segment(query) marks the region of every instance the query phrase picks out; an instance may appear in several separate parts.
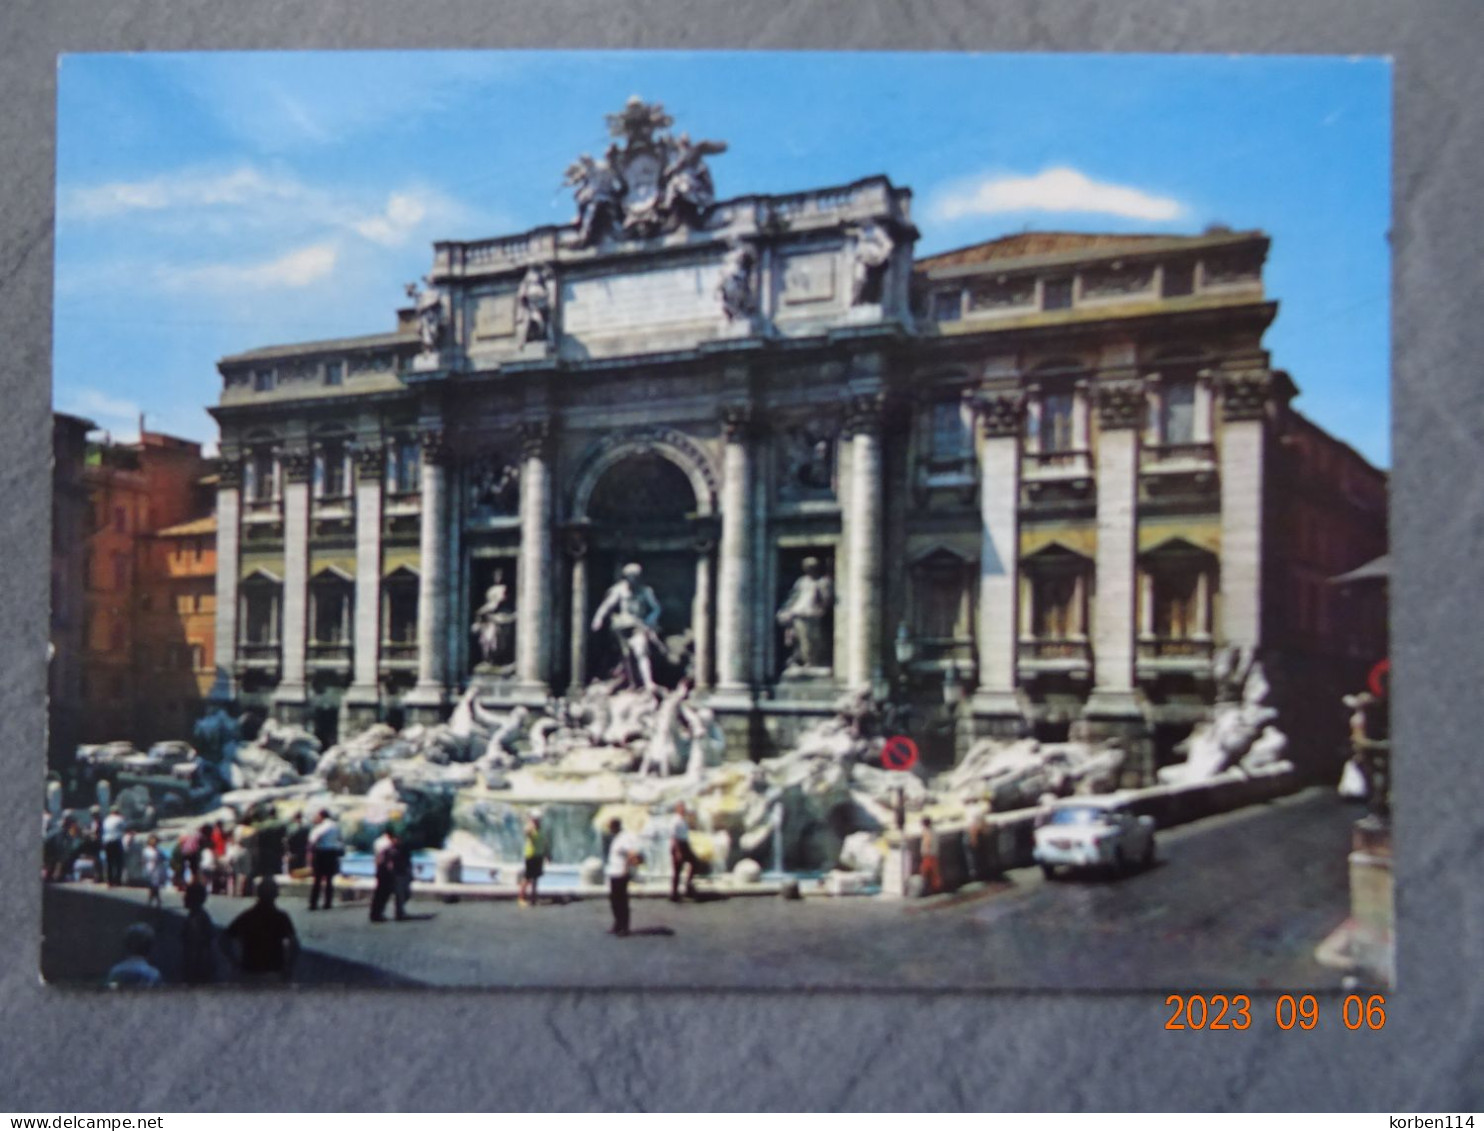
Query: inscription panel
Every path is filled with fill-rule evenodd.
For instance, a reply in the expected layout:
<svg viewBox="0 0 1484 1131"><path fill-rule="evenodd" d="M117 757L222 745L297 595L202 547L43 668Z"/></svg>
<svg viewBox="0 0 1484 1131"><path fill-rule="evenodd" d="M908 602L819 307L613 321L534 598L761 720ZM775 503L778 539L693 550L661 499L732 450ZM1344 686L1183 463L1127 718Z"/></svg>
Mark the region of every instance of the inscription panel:
<svg viewBox="0 0 1484 1131"><path fill-rule="evenodd" d="M836 295L836 256L832 253L815 253L791 256L784 261L782 273L783 279L782 295L785 305L796 305L831 301Z"/></svg>
<svg viewBox="0 0 1484 1131"><path fill-rule="evenodd" d="M515 308L516 298L513 292L496 294L484 294L474 297L473 335L476 340L486 340L512 337L515 331Z"/></svg>
<svg viewBox="0 0 1484 1131"><path fill-rule="evenodd" d="M621 275L567 281L562 288L562 325L568 335L579 337L632 331L637 326L658 326L718 320L721 313L717 292L721 264L710 262Z"/></svg>

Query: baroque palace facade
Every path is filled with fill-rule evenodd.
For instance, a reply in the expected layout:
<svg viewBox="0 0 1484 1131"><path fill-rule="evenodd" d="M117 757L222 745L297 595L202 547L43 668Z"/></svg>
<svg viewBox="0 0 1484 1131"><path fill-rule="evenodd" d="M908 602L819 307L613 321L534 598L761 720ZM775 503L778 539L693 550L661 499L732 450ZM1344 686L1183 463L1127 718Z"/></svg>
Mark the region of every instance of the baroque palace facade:
<svg viewBox="0 0 1484 1131"><path fill-rule="evenodd" d="M257 349L221 361L215 696L308 724L328 738L372 723L437 719L472 680L490 707L540 703L616 669L623 645L594 618L626 563L638 563L659 607L653 630L661 679L688 672L741 751L771 752L853 689L910 702L927 756L942 765L978 734L1121 736L1136 750L1130 781L1145 778L1213 701L1216 650L1242 644L1280 671L1298 624L1290 567L1295 494L1281 476L1294 424L1332 455L1304 502L1340 523L1309 574L1322 581L1385 552L1385 475L1293 412L1294 383L1270 366L1262 335L1277 311L1262 289L1266 236L1220 229L1194 236L1023 234L916 260L909 192L882 177L796 194L714 201L708 160L726 146L672 135L662 107L633 100L608 122L615 141L601 161L584 156L568 171L579 219L489 241L435 244L432 269L389 334ZM1320 669L1368 660L1326 648L1324 618L1305 612L1306 660L1275 687L1299 699Z"/></svg>

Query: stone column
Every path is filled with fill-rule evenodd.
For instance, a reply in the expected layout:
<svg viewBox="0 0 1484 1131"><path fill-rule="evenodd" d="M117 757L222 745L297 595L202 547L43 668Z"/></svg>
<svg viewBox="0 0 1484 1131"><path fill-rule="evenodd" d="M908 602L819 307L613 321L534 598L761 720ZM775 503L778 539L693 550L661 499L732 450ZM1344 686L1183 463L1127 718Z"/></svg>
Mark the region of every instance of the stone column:
<svg viewBox="0 0 1484 1131"><path fill-rule="evenodd" d="M1136 583L1138 438L1148 416L1144 383L1135 379L1101 380L1096 387L1100 429L1097 458L1097 529L1096 568L1097 602L1093 628L1094 690L1086 708L1089 715L1129 718L1141 715L1135 691Z"/></svg>
<svg viewBox="0 0 1484 1131"><path fill-rule="evenodd" d="M280 681L273 698L281 719L301 723L307 699L306 666L308 591L309 485L312 472L312 456L306 451L283 452L280 460L284 478L283 501L284 557L281 652L282 658Z"/></svg>
<svg viewBox="0 0 1484 1131"><path fill-rule="evenodd" d="M217 499L217 559L214 657L215 677L209 698L213 703L230 704L237 695L236 664L238 621L238 586L241 568L240 555L241 466L239 462L224 460L221 467Z"/></svg>
<svg viewBox="0 0 1484 1131"><path fill-rule="evenodd" d="M1220 471L1222 539L1221 548L1221 643L1256 649L1263 644L1263 596L1262 573L1265 514L1263 490L1266 468L1267 407L1275 388L1274 373L1266 369L1225 373L1222 377Z"/></svg>
<svg viewBox="0 0 1484 1131"><path fill-rule="evenodd" d="M353 681L345 696L347 732L351 733L375 722L379 698L379 650L381 634L382 514L382 493L385 464L385 450L378 444L356 449L355 520L356 557L353 645Z"/></svg>
<svg viewBox="0 0 1484 1131"><path fill-rule="evenodd" d="M716 544L714 534L709 528L699 534L696 541L696 589L692 612L692 632L695 651L693 673L696 688L706 688L712 684L714 677L712 658L712 557Z"/></svg>
<svg viewBox="0 0 1484 1131"><path fill-rule="evenodd" d="M849 624L847 653L843 671L844 681L853 689L873 687L881 678L881 640L883 508L882 481L882 419L885 398L880 393L854 397L848 411L847 425L852 450L850 505L843 524L849 551L846 596L846 614Z"/></svg>
<svg viewBox="0 0 1484 1131"><path fill-rule="evenodd" d="M724 452L720 506L721 520L716 636L718 690L740 694L747 690L750 653L751 569L751 412L747 405L731 405L723 409Z"/></svg>
<svg viewBox="0 0 1484 1131"><path fill-rule="evenodd" d="M446 489L448 451L441 431L429 430L421 434L420 575L418 618L418 682L406 699L407 706L419 709L425 721L438 719L446 701L444 636L447 630L447 580L448 564L445 559Z"/></svg>
<svg viewBox="0 0 1484 1131"><path fill-rule="evenodd" d="M544 702L548 694L551 608L551 586L552 550L550 524L550 476L548 462L548 424L544 421L528 421L521 426L523 457L520 485L520 509L521 539L517 584L517 677L521 693Z"/></svg>
<svg viewBox="0 0 1484 1131"><path fill-rule="evenodd" d="M1026 408L1025 399L1017 389L983 390L975 399L979 436L979 489L982 532L981 539L977 637L980 682L972 703L973 713L997 729L1017 728L1024 716L1017 693L1018 638L1033 637L1031 614L1032 591L1028 581L1022 581L1019 569L1019 509L1022 424ZM1021 606L1020 623L1017 630L1017 604Z"/></svg>
<svg viewBox="0 0 1484 1131"><path fill-rule="evenodd" d="M589 606L588 542L586 529L572 528L567 532L566 549L571 562L571 577L570 694L579 695L585 685L591 612Z"/></svg>

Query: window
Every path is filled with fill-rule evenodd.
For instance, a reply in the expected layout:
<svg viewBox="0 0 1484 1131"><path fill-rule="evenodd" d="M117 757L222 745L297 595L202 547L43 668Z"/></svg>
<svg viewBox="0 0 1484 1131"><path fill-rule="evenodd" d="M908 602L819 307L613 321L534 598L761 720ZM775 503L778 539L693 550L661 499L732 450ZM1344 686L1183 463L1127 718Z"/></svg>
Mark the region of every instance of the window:
<svg viewBox="0 0 1484 1131"><path fill-rule="evenodd" d="M1194 263L1185 263L1166 263L1163 268L1162 296L1167 298L1191 295L1194 289Z"/></svg>
<svg viewBox="0 0 1484 1131"><path fill-rule="evenodd" d="M129 587L130 573L128 555L116 552L113 556L113 586L115 590L122 591Z"/></svg>
<svg viewBox="0 0 1484 1131"><path fill-rule="evenodd" d="M312 586L312 639L314 643L325 645L347 645L350 641L351 622L350 611L352 593L350 583L336 575L330 574L316 579Z"/></svg>
<svg viewBox="0 0 1484 1131"><path fill-rule="evenodd" d="M194 670L198 671L202 671L206 669L204 645L198 643L192 643L190 646L190 662Z"/></svg>
<svg viewBox="0 0 1484 1131"><path fill-rule="evenodd" d="M931 315L934 320L940 322L948 322L960 320L962 311L962 292L957 290L933 293L932 298Z"/></svg>
<svg viewBox="0 0 1484 1131"><path fill-rule="evenodd" d="M1032 631L1035 638L1050 640L1067 640L1082 633L1082 622L1079 597L1081 588L1078 575L1065 567L1038 570L1032 579Z"/></svg>
<svg viewBox="0 0 1484 1131"><path fill-rule="evenodd" d="M934 463L965 461L972 455L972 438L970 418L966 404L960 398L949 401L939 401L932 406L930 448Z"/></svg>
<svg viewBox="0 0 1484 1131"><path fill-rule="evenodd" d="M1041 412L1039 429L1040 449L1044 452L1068 452L1074 449L1074 421L1075 399L1070 391L1055 391L1043 394L1041 401Z"/></svg>
<svg viewBox="0 0 1484 1131"><path fill-rule="evenodd" d="M414 645L417 639L418 586L417 579L408 575L388 579L385 584L385 600L384 641L389 644Z"/></svg>
<svg viewBox="0 0 1484 1131"><path fill-rule="evenodd" d="M179 594L176 598L175 605L177 613L186 614L191 613L194 609L194 599L192 595L186 594Z"/></svg>
<svg viewBox="0 0 1484 1131"><path fill-rule="evenodd" d="M913 596L915 636L924 643L966 641L972 637L972 564L945 550L939 550L913 566Z"/></svg>
<svg viewBox="0 0 1484 1131"><path fill-rule="evenodd" d="M279 595L280 586L260 577L243 583L243 643L250 645L275 645L278 639Z"/></svg>
<svg viewBox="0 0 1484 1131"><path fill-rule="evenodd" d="M126 643L125 625L121 618L116 618L112 621L109 639L110 650L114 652L120 652L124 650Z"/></svg>
<svg viewBox="0 0 1484 1131"><path fill-rule="evenodd" d="M249 502L263 503L272 501L277 495L277 483L276 464L272 451L267 449L258 449L249 455L244 466L244 488L246 497Z"/></svg>
<svg viewBox="0 0 1484 1131"><path fill-rule="evenodd" d="M275 369L267 368L253 371L253 387L255 391L270 391L275 387L276 379Z"/></svg>
<svg viewBox="0 0 1484 1131"><path fill-rule="evenodd" d="M1072 308L1073 302L1073 282L1071 278L1046 279L1043 284L1043 300L1042 305L1044 310L1056 310Z"/></svg>
<svg viewBox="0 0 1484 1131"><path fill-rule="evenodd" d="M420 490L420 450L416 438L404 436L396 439L392 447L391 473L393 494L414 494Z"/></svg>
<svg viewBox="0 0 1484 1131"><path fill-rule="evenodd" d="M325 369L325 383L329 386L339 386L343 384L344 366L343 362L337 361L326 362Z"/></svg>
<svg viewBox="0 0 1484 1131"><path fill-rule="evenodd" d="M127 509L122 506L114 507L114 528L116 532L122 533L126 533L128 528L127 513Z"/></svg>
<svg viewBox="0 0 1484 1131"><path fill-rule="evenodd" d="M329 500L344 498L348 493L347 450L342 441L326 441L316 452L314 471L317 497Z"/></svg>
<svg viewBox="0 0 1484 1131"><path fill-rule="evenodd" d="M1165 568L1155 573L1153 582L1154 604L1154 628L1156 636L1165 639L1185 640L1194 637L1201 628L1197 600L1199 585L1198 572L1189 566L1175 569Z"/></svg>
<svg viewBox="0 0 1484 1131"><path fill-rule="evenodd" d="M1167 445L1190 444L1194 442L1195 398L1195 385L1193 381L1182 379L1165 382L1161 390L1160 403L1159 433L1163 443Z"/></svg>

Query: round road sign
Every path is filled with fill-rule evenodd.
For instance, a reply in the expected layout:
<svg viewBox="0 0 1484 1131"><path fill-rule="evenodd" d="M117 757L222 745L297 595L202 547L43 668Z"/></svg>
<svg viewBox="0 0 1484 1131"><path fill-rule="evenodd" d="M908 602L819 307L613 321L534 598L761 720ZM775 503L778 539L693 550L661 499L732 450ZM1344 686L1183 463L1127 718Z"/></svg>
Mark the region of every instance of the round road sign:
<svg viewBox="0 0 1484 1131"><path fill-rule="evenodd" d="M1368 686L1373 695L1379 698L1386 698L1389 690L1390 659L1386 658L1378 662L1371 670L1368 677Z"/></svg>
<svg viewBox="0 0 1484 1131"><path fill-rule="evenodd" d="M918 761L918 748L913 740L905 736L898 735L887 738L881 754L882 764L885 769L897 771L910 770Z"/></svg>

